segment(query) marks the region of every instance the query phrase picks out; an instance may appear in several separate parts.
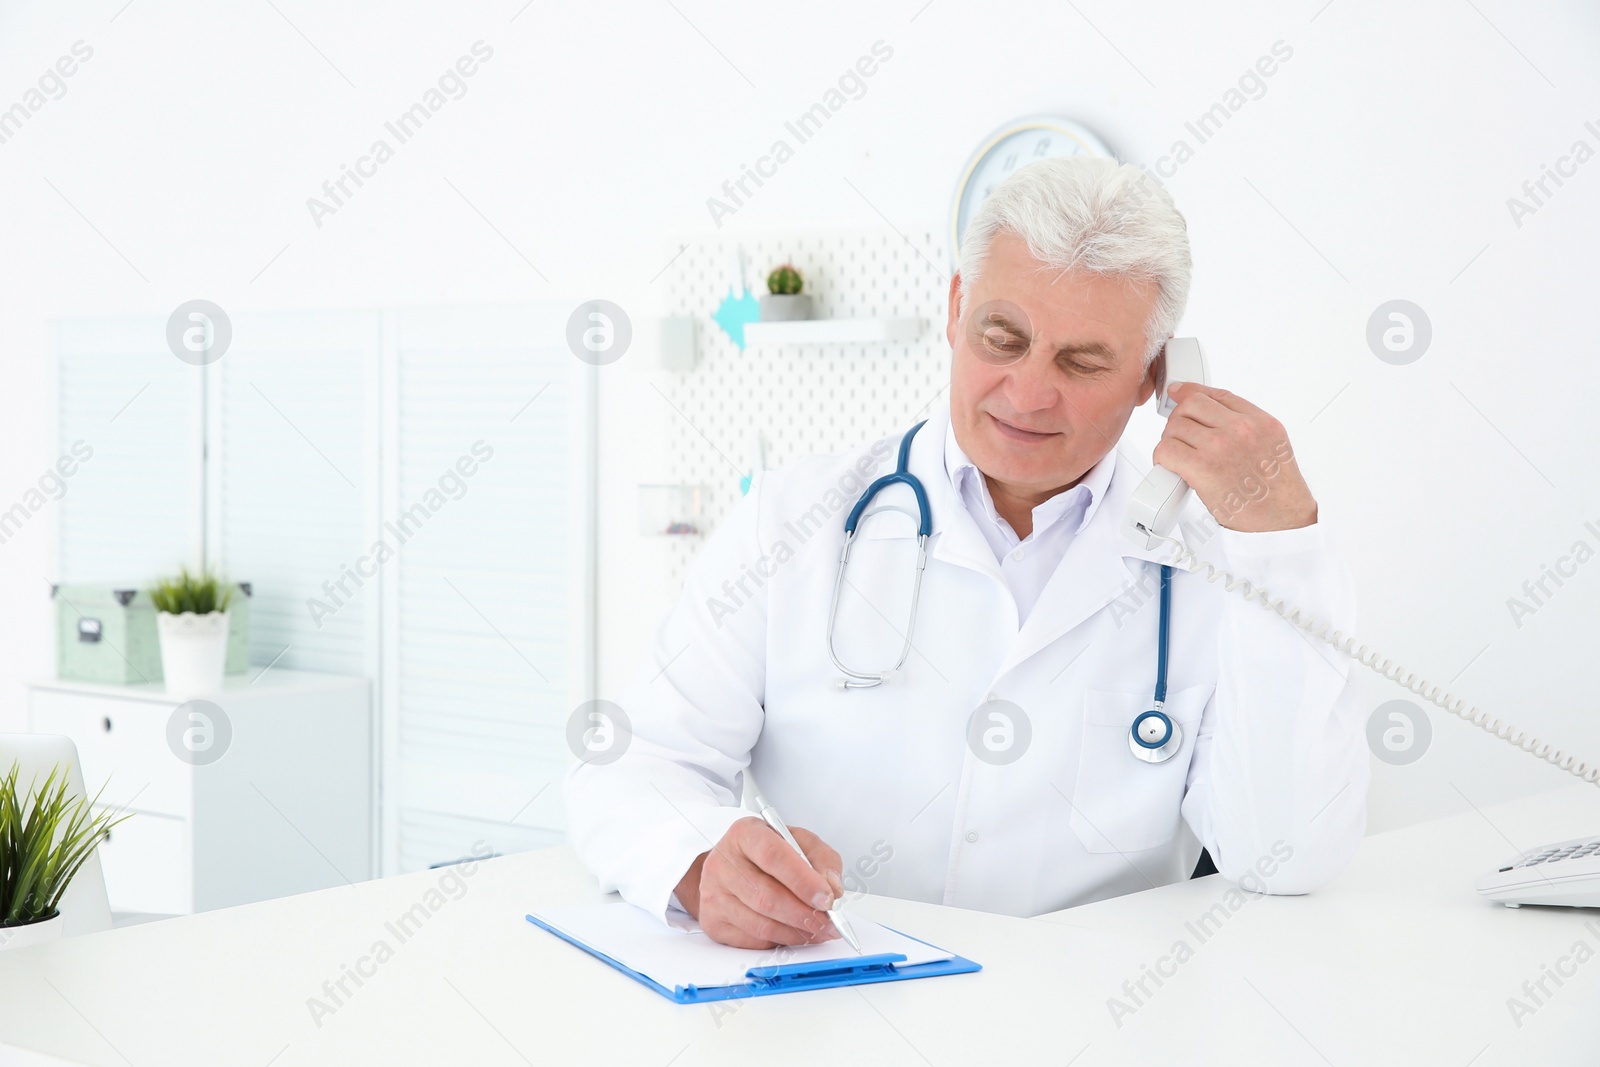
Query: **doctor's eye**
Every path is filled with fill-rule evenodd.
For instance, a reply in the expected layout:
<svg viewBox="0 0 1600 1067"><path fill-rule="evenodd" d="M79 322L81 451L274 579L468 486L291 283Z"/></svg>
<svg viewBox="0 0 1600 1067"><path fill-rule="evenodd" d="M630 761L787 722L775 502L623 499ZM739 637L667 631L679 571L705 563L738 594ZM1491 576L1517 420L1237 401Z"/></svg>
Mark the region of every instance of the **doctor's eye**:
<svg viewBox="0 0 1600 1067"><path fill-rule="evenodd" d="M980 342L984 350L991 356L1007 360L1016 358L1025 353L1029 347L1026 338L1022 338L1002 325L992 324L981 329Z"/></svg>
<svg viewBox="0 0 1600 1067"><path fill-rule="evenodd" d="M1006 301L989 301L976 309L969 317L967 331L969 346L975 355L986 362L1001 365L1010 364L1023 357L1031 347L1031 324L1021 309Z"/></svg>

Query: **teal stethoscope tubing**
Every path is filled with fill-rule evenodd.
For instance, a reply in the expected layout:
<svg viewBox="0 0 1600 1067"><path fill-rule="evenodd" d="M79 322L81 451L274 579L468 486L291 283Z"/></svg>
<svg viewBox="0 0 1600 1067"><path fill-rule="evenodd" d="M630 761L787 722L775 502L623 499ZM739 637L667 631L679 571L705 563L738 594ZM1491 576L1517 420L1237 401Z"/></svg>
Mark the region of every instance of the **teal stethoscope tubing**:
<svg viewBox="0 0 1600 1067"><path fill-rule="evenodd" d="M832 595L827 632L830 659L843 676L839 684L844 690L875 687L903 666L910 652L921 581L926 562L926 542L932 531L931 510L923 483L908 470L909 451L915 435L926 423L925 419L906 432L899 446L896 469L870 483L844 520L845 538ZM901 653L891 671L870 675L845 666L836 653L834 638L838 604L852 545L863 513L880 491L897 483L908 487L916 498L918 509L918 555L910 611ZM1146 762L1164 762L1182 745L1178 729L1162 709L1167 692L1172 566L1160 565L1157 669L1153 708L1135 718L1129 741L1135 756Z"/></svg>
<svg viewBox="0 0 1600 1067"><path fill-rule="evenodd" d="M873 481L850 511L845 522L845 539L834 584L827 628L827 643L832 663L843 675L839 684L844 690L875 687L882 684L888 675L899 670L909 655L921 581L926 562L926 544L931 531L931 512L926 492L920 480L908 470L909 451L915 434L925 424L925 420L912 427L904 436L899 448L896 470ZM876 494L894 483L906 485L916 497L919 513L918 536L918 553L910 611L901 652L894 666L882 674L866 674L845 666L836 653L834 638L838 604L851 548L861 516Z"/></svg>
<svg viewBox="0 0 1600 1067"><path fill-rule="evenodd" d="M1182 743L1181 731L1163 709L1167 691L1168 655L1170 640L1171 582L1173 567L1161 564L1160 571L1157 674L1152 708L1135 718L1129 736L1130 751L1140 761L1161 764L1176 754Z"/></svg>

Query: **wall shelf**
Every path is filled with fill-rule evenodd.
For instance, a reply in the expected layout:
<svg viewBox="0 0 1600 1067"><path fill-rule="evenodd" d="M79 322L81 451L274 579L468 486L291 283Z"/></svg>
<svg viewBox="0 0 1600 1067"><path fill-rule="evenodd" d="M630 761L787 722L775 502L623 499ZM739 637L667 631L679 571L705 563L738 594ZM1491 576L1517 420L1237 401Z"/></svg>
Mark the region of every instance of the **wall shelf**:
<svg viewBox="0 0 1600 1067"><path fill-rule="evenodd" d="M915 317L892 317L860 319L820 319L747 323L745 327L746 347L766 347L784 345L828 345L914 342L922 332L923 320Z"/></svg>

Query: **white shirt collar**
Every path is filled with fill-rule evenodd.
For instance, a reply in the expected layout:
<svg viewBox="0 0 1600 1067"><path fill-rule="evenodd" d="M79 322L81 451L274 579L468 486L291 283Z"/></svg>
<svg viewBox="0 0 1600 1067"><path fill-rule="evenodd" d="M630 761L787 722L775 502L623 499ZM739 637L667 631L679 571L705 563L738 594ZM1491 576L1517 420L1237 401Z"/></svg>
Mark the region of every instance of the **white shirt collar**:
<svg viewBox="0 0 1600 1067"><path fill-rule="evenodd" d="M1082 530L1092 518L1108 489L1115 466L1116 451L1113 447L1073 486L1043 501L1033 509L1033 537L1037 535L1082 505L1073 535ZM947 425L944 455L946 469L952 485L963 500L968 500L968 485L981 501L988 518L998 525L1004 522L994 505L985 477L957 442L952 419Z"/></svg>

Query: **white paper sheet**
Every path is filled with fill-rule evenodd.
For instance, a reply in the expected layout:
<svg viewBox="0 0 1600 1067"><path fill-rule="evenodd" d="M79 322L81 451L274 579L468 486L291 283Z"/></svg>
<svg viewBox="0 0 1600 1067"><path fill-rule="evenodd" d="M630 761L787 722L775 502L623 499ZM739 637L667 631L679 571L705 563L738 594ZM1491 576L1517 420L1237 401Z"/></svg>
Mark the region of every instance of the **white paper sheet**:
<svg viewBox="0 0 1600 1067"><path fill-rule="evenodd" d="M684 931L668 927L643 910L627 903L607 903L547 909L533 913L542 921L671 990L680 985L713 986L745 984L750 967L856 959L856 953L840 938L813 945L762 950L736 948L715 942L701 930ZM854 914L850 924L861 943L863 955L902 953L908 958L900 966L947 960L955 954L912 939Z"/></svg>

